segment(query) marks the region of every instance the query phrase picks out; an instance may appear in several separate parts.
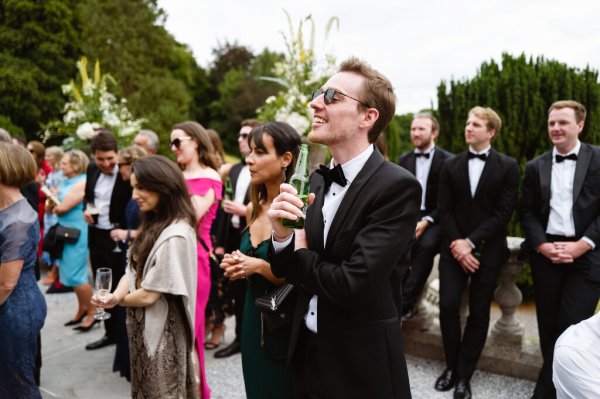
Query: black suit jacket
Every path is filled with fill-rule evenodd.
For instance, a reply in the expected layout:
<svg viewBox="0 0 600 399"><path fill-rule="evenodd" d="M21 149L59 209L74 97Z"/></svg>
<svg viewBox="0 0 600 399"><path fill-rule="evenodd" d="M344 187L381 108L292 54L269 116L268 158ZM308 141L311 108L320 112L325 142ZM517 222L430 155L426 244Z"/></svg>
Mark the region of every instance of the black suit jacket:
<svg viewBox="0 0 600 399"><path fill-rule="evenodd" d="M442 246L448 247L453 240L467 238L478 247L485 242L481 255L482 267L499 267L506 261L508 254L506 239L508 223L516 206L519 181L519 171L517 161L512 158L491 149L480 178L474 196L472 197L469 177L468 162L468 151L463 152L445 161L440 174L438 205L443 234Z"/></svg>
<svg viewBox="0 0 600 399"><path fill-rule="evenodd" d="M427 217L430 217L436 224L438 221L437 201L439 188L439 175L443 164L446 159L454 156L453 154L436 146L434 151L430 169L426 184L425 203L425 212ZM416 175L416 157L414 151L411 151L400 156L398 164L408 170L414 175Z"/></svg>
<svg viewBox="0 0 600 399"><path fill-rule="evenodd" d="M550 210L552 163L552 151L549 151L527 163L525 173L519 210L519 215L526 238L526 247L532 250L540 244L548 241L546 234ZM584 236L592 240L596 245L600 245L600 147L582 143L578 156L573 185L573 216L576 238L579 239ZM588 258L591 263L598 266L593 268L591 276L595 281L600 281L600 254L598 250L587 251L583 256Z"/></svg>
<svg viewBox="0 0 600 399"><path fill-rule="evenodd" d="M123 180L119 172L117 172L116 179L111 196L109 212L109 219L111 223L121 226L126 226L125 208L132 195L132 189L129 182ZM85 188L85 203L94 202L95 196L94 192L96 184L101 172L95 163L92 162L88 167L87 172L87 178Z"/></svg>
<svg viewBox="0 0 600 399"><path fill-rule="evenodd" d="M329 398L410 398L410 390L403 351L396 301L398 287L407 262L403 259L412 240L419 213L421 188L417 180L406 170L385 160L376 149L349 188L338 209L329 231L326 246L323 245L323 226L322 210L324 197L323 178L317 174L311 176L311 191L317 195L314 204L308 208L305 224L308 248L294 251L293 243L277 254L271 253L271 269L276 276L283 277L298 287L299 293L293 321L288 360L292 357L310 298L314 294L318 295L318 322L319 368Z"/></svg>

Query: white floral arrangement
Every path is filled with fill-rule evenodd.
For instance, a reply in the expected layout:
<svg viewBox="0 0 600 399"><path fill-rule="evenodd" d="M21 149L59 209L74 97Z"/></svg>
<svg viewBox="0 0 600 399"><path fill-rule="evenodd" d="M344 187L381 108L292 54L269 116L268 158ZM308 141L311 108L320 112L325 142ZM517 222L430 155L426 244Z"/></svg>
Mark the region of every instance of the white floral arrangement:
<svg viewBox="0 0 600 399"><path fill-rule="evenodd" d="M282 32L287 51L284 61L276 63L273 71L274 77L260 77L260 79L278 83L283 87L277 95L268 97L263 105L257 111L259 121L265 123L271 121L279 121L288 123L302 136L309 132L312 120L312 111L309 106L311 99L312 92L320 87L335 70L335 57L330 54L326 54L321 62L317 60L314 50L314 41L315 25L311 14L300 21L296 31L289 15L284 9L290 29L289 36ZM339 21L338 17L331 17L327 23L325 36L325 40L334 24L339 28ZM309 23L311 29L308 44L305 42L303 29L305 23Z"/></svg>
<svg viewBox="0 0 600 399"><path fill-rule="evenodd" d="M66 149L85 147L94 135L96 130L100 128L107 128L113 132L120 144L124 144L141 129L145 119L135 119L126 107L127 100L123 98L119 100L116 96L109 92L107 88L107 83L116 84L115 80L108 74L101 75L99 60L95 64L93 81L88 77L87 66L88 62L86 57L82 57L77 63L81 81L81 88L72 79L69 84L62 85L62 93L69 98L63 109L64 114L62 120L56 120L46 124L43 138L44 142L53 136L67 136L63 141L63 145Z"/></svg>

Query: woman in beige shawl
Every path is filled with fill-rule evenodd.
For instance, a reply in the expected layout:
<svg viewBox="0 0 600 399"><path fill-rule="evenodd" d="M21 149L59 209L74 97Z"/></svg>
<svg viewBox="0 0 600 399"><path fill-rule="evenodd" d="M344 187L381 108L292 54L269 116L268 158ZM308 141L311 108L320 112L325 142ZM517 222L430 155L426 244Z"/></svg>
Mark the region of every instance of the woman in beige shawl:
<svg viewBox="0 0 600 399"><path fill-rule="evenodd" d="M109 308L118 305L127 307L127 326L131 359L131 385L133 398L197 398L199 394L194 364L194 327L197 272L196 265L196 218L182 173L173 162L162 156L153 156L135 161L130 179L133 190L133 196L143 214L143 220L137 237L128 253L128 265L126 273L113 293L103 303L94 295L93 304Z"/></svg>

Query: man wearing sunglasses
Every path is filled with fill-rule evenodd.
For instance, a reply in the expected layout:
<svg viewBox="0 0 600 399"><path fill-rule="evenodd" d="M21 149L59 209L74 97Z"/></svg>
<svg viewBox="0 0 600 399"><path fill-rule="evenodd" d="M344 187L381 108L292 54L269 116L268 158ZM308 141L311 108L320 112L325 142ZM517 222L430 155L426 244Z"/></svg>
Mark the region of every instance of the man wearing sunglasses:
<svg viewBox="0 0 600 399"><path fill-rule="evenodd" d="M226 214L219 222L215 252L220 253L230 253L239 248L242 232L246 226L246 206L249 202L248 189L250 182L250 173L245 161L250 152L248 137L251 131L260 124L256 119L246 119L241 122L241 127L237 139L241 157L241 161L231 167L228 177L230 179L233 192L233 200L223 200L223 209ZM241 336L243 313L247 284L245 280L229 281L229 289L226 293L233 301L236 326L235 331L235 339L231 344L215 353L215 358L225 358L241 352Z"/></svg>
<svg viewBox="0 0 600 399"><path fill-rule="evenodd" d="M295 398L411 398L400 328L400 294L401 280L406 268L408 249L414 237L421 199L421 188L417 180L406 170L385 160L373 144L395 113L395 97L391 83L387 78L359 59L351 58L341 64L339 71L319 90L314 93L310 105L314 112L310 141L328 146L333 157L330 170L322 166L311 178L310 202L303 230L291 230L282 225L281 218L293 220L302 215L302 204L291 185L283 184L268 213L273 229L273 238L270 258L273 273L296 286L298 294L287 361L292 362L292 377Z"/></svg>

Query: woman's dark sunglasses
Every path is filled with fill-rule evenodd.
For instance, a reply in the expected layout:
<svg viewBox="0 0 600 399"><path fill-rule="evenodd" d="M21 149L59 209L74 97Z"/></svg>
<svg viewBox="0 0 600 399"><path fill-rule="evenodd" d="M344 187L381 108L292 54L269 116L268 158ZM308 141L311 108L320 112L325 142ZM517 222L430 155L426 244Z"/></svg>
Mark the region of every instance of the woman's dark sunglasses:
<svg viewBox="0 0 600 399"><path fill-rule="evenodd" d="M170 145L171 147L174 146L178 149L180 148L182 141L189 140L191 139L191 137L185 136L183 137L173 139L175 140L170 141Z"/></svg>
<svg viewBox="0 0 600 399"><path fill-rule="evenodd" d="M341 92L333 88L329 88L324 91L320 88L312 93L312 100L314 100L322 94L324 94L324 101L326 105L331 104L334 100L335 95L338 94L346 97L358 102L359 103L368 108L372 108L369 105L355 98Z"/></svg>

